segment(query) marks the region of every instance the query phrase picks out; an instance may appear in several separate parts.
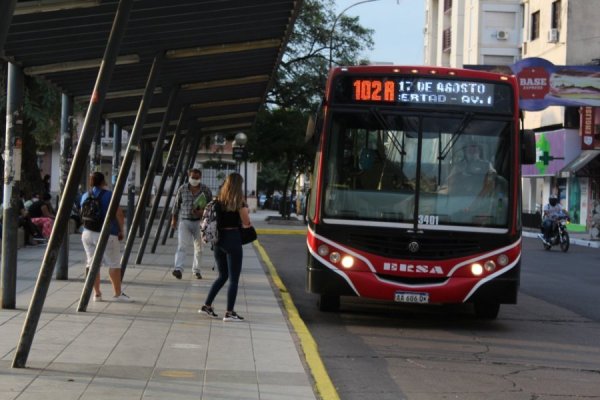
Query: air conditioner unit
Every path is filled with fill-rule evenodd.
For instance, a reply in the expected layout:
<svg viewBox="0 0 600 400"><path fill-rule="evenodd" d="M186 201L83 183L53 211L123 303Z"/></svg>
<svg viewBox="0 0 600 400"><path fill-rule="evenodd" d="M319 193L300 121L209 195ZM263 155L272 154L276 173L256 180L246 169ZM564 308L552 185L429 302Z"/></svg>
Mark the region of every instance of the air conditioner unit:
<svg viewBox="0 0 600 400"><path fill-rule="evenodd" d="M509 32L505 30L498 30L496 33L496 39L501 40L507 40L509 37Z"/></svg>
<svg viewBox="0 0 600 400"><path fill-rule="evenodd" d="M546 40L550 43L557 43L559 40L559 30L553 28L548 31L548 40Z"/></svg>

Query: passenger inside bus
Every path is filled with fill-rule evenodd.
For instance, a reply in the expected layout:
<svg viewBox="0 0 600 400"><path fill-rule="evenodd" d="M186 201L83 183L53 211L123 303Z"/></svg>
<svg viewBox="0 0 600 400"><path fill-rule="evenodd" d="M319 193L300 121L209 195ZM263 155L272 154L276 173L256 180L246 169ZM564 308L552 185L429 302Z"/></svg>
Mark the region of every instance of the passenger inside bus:
<svg viewBox="0 0 600 400"><path fill-rule="evenodd" d="M463 199L459 211L465 215L456 215L454 219L463 219L467 222L475 223L479 225L486 225L505 220L508 185L506 179L500 176L490 161L483 158L483 147L476 142L471 141L462 148L462 159L453 164L448 179L448 193L452 199Z"/></svg>

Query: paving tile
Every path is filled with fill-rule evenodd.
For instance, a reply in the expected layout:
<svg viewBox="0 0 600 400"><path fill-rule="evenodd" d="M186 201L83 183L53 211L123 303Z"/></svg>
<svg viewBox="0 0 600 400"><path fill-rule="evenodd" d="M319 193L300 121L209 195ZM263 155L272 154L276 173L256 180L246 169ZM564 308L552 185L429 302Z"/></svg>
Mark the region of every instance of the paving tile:
<svg viewBox="0 0 600 400"><path fill-rule="evenodd" d="M52 281L25 369L12 369L11 365L43 255L43 249L25 248L18 251L17 310L0 310L0 400L62 400L67 399L90 400L167 399L171 400L226 399L316 399L309 377L302 363L284 313L253 247L244 247L244 265L236 308L247 320L241 323L226 323L219 319L212 319L197 313L217 275L211 268L214 264L211 252L206 248L202 262L204 279L196 280L187 268L181 281L170 276L176 240L170 239L155 255L146 254L142 264L128 266L123 288L136 302L129 304L108 301L88 303L87 312L76 312L84 281L84 256L79 235L70 235L69 281ZM226 303L226 286L213 302L217 312L223 315ZM105 300L109 300L111 290L106 271L101 270L101 286Z"/></svg>

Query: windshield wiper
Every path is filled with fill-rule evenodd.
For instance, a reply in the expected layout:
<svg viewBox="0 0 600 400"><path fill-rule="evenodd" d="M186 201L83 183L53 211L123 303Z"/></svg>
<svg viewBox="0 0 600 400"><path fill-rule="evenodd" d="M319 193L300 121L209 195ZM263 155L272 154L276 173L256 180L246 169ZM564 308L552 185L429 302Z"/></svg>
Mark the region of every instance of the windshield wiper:
<svg viewBox="0 0 600 400"><path fill-rule="evenodd" d="M377 121L380 125L382 127L387 131L388 135L391 139L395 147L398 151L400 155L406 155L403 146L393 134L389 134L393 131L377 107L372 107L370 110L373 115Z"/></svg>
<svg viewBox="0 0 600 400"><path fill-rule="evenodd" d="M456 130L452 134L450 139L438 157L438 160L441 161L445 159L452 148L462 134L473 118L474 114L470 112L466 112L464 116Z"/></svg>

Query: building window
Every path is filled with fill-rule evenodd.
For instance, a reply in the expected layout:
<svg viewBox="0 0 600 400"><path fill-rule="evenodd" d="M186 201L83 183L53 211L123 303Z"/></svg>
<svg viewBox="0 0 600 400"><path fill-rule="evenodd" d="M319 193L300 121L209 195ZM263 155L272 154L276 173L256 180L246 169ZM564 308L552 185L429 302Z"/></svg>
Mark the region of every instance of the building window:
<svg viewBox="0 0 600 400"><path fill-rule="evenodd" d="M555 0L552 4L552 13L551 28L554 29L560 29L561 27L561 0Z"/></svg>
<svg viewBox="0 0 600 400"><path fill-rule="evenodd" d="M449 11L452 7L452 0L444 0L444 12L445 12Z"/></svg>
<svg viewBox="0 0 600 400"><path fill-rule="evenodd" d="M541 12L537 11L531 14L531 21L530 40L533 40L532 41L539 38L540 32L540 13Z"/></svg>
<svg viewBox="0 0 600 400"><path fill-rule="evenodd" d="M443 31L442 47L442 51L447 52L445 51L450 51L451 45L451 30L452 29L448 28Z"/></svg>

